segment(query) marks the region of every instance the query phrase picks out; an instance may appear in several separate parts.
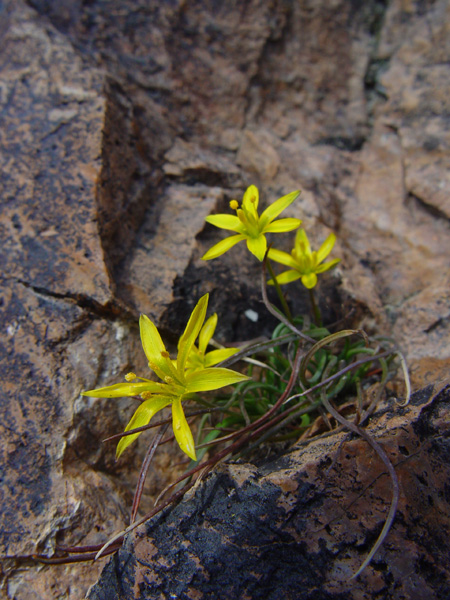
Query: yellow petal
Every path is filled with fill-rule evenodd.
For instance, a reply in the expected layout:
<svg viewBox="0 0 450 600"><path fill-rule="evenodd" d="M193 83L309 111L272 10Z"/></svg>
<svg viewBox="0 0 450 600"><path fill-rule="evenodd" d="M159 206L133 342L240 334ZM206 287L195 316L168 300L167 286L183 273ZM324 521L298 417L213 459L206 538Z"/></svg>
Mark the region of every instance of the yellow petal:
<svg viewBox="0 0 450 600"><path fill-rule="evenodd" d="M315 273L310 273L308 274L302 275L301 280L303 284L306 288L311 289L317 284L317 277Z"/></svg>
<svg viewBox="0 0 450 600"><path fill-rule="evenodd" d="M294 230L298 228L301 224L301 220L293 218L288 218L284 219L281 219L270 223L263 228L264 233L279 232L286 232Z"/></svg>
<svg viewBox="0 0 450 600"><path fill-rule="evenodd" d="M289 270L282 273L276 277L278 283L281 285L292 282L301 278L301 273L295 270Z"/></svg>
<svg viewBox="0 0 450 600"><path fill-rule="evenodd" d="M297 263L293 257L289 254L280 250L274 248L270 248L268 254L268 258L277 262L293 268L297 268Z"/></svg>
<svg viewBox="0 0 450 600"><path fill-rule="evenodd" d="M214 334L217 324L218 318L215 312L206 322L201 331L199 337L199 351L203 354L205 354L208 345L210 341Z"/></svg>
<svg viewBox="0 0 450 600"><path fill-rule="evenodd" d="M186 453L192 460L196 461L195 443L184 413L181 402L181 397L174 399L172 407L173 429L175 437L182 451Z"/></svg>
<svg viewBox="0 0 450 600"><path fill-rule="evenodd" d="M211 215L205 218L207 222L217 227L224 229L242 232L242 224L238 217L234 215L220 214L215 215Z"/></svg>
<svg viewBox="0 0 450 600"><path fill-rule="evenodd" d="M260 219L261 226L264 228L271 222L296 199L299 195L301 191L295 191L291 193L280 198L266 208L263 212Z"/></svg>
<svg viewBox="0 0 450 600"><path fill-rule="evenodd" d="M161 396L155 396L150 399L143 402L135 412L125 429L125 432L137 428L147 425L155 414L173 402L173 397ZM123 452L142 432L129 435L121 438L117 446L116 453L116 459L118 459Z"/></svg>
<svg viewBox="0 0 450 600"><path fill-rule="evenodd" d="M244 194L242 205L250 214L257 216L257 210L259 202L259 192L257 187L253 185L249 186Z"/></svg>
<svg viewBox="0 0 450 600"><path fill-rule="evenodd" d="M334 233L331 233L322 244L317 253L317 257L318 263L322 262L330 253L336 241L336 237Z"/></svg>
<svg viewBox="0 0 450 600"><path fill-rule="evenodd" d="M178 346L177 368L180 373L184 372L185 365L189 354L195 341L198 336L203 325L206 314L209 296L209 294L204 294L200 299L192 312L184 332L180 338Z"/></svg>
<svg viewBox="0 0 450 600"><path fill-rule="evenodd" d="M149 363L151 369L163 380L167 376L173 377L174 368L167 357L168 355L164 344L156 327L150 319L145 315L141 315L139 320L141 340L143 348Z"/></svg>
<svg viewBox="0 0 450 600"><path fill-rule="evenodd" d="M240 241L244 240L246 236L242 234L232 236L220 241L209 250L205 254L202 258L204 260L210 260L216 258L220 256L229 250Z"/></svg>
<svg viewBox="0 0 450 600"><path fill-rule="evenodd" d="M135 396L140 395L142 392L147 391L153 393L161 393L164 389L164 384L158 383L159 382L145 381L147 382L131 383L121 383L84 392L80 395L99 398L111 398Z"/></svg>
<svg viewBox="0 0 450 600"><path fill-rule="evenodd" d="M232 370L224 368L216 368L208 368L190 373L186 377L186 389L188 393L214 390L219 389L225 386L240 382L249 379L248 377Z"/></svg>
<svg viewBox="0 0 450 600"><path fill-rule="evenodd" d="M240 350L237 348L225 348L221 349L214 350L206 354L205 359L205 367L211 367L229 358Z"/></svg>
<svg viewBox="0 0 450 600"><path fill-rule="evenodd" d="M311 251L309 240L304 229L299 229L296 234L295 247L299 255L303 254L310 255Z"/></svg>
<svg viewBox="0 0 450 600"><path fill-rule="evenodd" d="M262 262L264 258L267 247L267 242L265 236L262 234L256 238L248 237L247 240L247 245L248 249L258 260Z"/></svg>
<svg viewBox="0 0 450 600"><path fill-rule="evenodd" d="M337 258L322 264L318 266L315 270L316 273L321 273L326 271L332 268L338 263L339 263L341 259Z"/></svg>

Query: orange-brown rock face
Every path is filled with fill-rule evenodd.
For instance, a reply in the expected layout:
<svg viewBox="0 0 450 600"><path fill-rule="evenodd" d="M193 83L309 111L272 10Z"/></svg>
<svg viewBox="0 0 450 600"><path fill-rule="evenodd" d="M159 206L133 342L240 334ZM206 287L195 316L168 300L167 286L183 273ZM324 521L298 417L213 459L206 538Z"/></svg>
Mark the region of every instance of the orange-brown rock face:
<svg viewBox="0 0 450 600"><path fill-rule="evenodd" d="M229 341L267 334L272 326L259 299L258 266L240 245L217 261L203 263L199 257L225 233L204 224L204 217L240 197L249 183L259 185L264 203L300 187L303 193L287 215L301 218L313 243L320 243L332 229L338 236L335 255L343 257L338 269L325 275L319 293L324 316L396 338L409 362L414 388L445 384L450 363L449 305L449 60L449 7L447 1L423 2L283 1L247 0L237 3L129 1L7 0L0 5L0 233L1 387L0 398L0 557L53 551L55 544L98 544L124 525L146 442L146 436L116 465L113 445L102 445L101 440L122 429L135 405L133 400L87 400L79 391L120 381L129 369L144 374L147 366L139 342L137 319L141 311L152 317L173 342L201 294L211 292L210 309L220 313L218 337ZM23 564L7 557L3 568L6 598L82 598L102 564L22 571ZM161 456L144 499L145 507L172 476L180 456L171 450ZM357 519L341 526L342 539L323 537L326 548L343 548L354 533ZM402 561L385 566L395 582L409 575ZM288 300L301 311L308 299L302 291L288 291ZM249 307L260 315L254 324L244 314ZM322 593L335 594L329 577ZM382 580L372 572L374 591ZM445 419L435 429L445 435ZM384 501L390 491L379 488Z"/></svg>

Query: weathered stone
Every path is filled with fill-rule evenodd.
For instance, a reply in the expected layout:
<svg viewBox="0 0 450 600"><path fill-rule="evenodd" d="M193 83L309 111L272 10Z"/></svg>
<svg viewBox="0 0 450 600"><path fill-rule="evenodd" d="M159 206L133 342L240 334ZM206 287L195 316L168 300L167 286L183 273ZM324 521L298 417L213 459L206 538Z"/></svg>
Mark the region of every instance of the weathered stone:
<svg viewBox="0 0 450 600"><path fill-rule="evenodd" d="M177 506L167 510L129 535L119 553L113 558L88 596L92 600L176 597L180 599L195 598L238 598L347 599L376 598L441 599L450 595L449 533L450 529L448 487L449 467L448 413L450 406L450 387L433 398L430 387L414 396L409 408L385 407L374 416L368 430L382 445L395 466L400 485L401 497L396 519L385 543L363 573L355 580L350 581L379 533L391 500L391 482L381 461L365 441L340 434L321 440L312 440L307 447L294 449L274 462L260 465L230 464L219 468Z"/></svg>
<svg viewBox="0 0 450 600"><path fill-rule="evenodd" d="M2 38L1 68L2 76L0 144L2 213L1 232L2 238L1 271L4 276L62 296L85 298L103 305L111 300L110 283L98 234L95 206L92 202L99 170L102 141L101 129L105 105L101 90L103 77L98 70L85 68L81 60L57 33L46 30L35 13L20 2L6 4L2 17L6 30Z"/></svg>
<svg viewBox="0 0 450 600"><path fill-rule="evenodd" d="M155 211L149 211L142 225L134 247L125 261L118 281L119 295L138 313L145 313L151 318L158 320L173 300L173 290L176 278L185 271L196 245L195 236L204 227L204 218L211 213L213 208L224 194L219 188L211 188L204 186L191 186L175 184L168 187L161 197Z"/></svg>
<svg viewBox="0 0 450 600"><path fill-rule="evenodd" d="M7 483L1 500L3 554L24 554L53 548L56 540L68 543L101 542L122 524L145 446L145 437L115 466L113 445L102 447L99 440L122 429L133 407L131 401L80 400L79 390L119 381L127 370L146 373L145 358L140 348L136 319L139 311L147 312L174 341L199 295L211 293L210 308L219 312L218 336L229 341L268 334L272 326L259 299L259 267L241 244L217 261L201 262L203 252L227 233L203 224L206 213L227 210L230 198L239 198L250 182L261 186L262 205L300 187L303 194L285 214L301 217L315 246L333 229L339 237L333 255L344 258L337 269L323 277L319 292L322 309L330 322L341 319L394 337L407 355L415 388L428 383L442 385L448 377L449 348L448 177L449 31L448 2L352 2L348 0L287 2L252 0L236 3L130 1L6 0L0 10L0 62L2 235L2 368L5 374L1 402L2 417L1 468ZM99 568L95 566L9 572L7 593L11 599L61 597L78 600ZM175 472L169 453L161 457L143 500L144 509ZM309 304L305 290L292 286L287 295L299 311ZM259 315L259 322L250 322L244 314L249 307Z"/></svg>
<svg viewBox="0 0 450 600"><path fill-rule="evenodd" d="M103 410L103 418L92 422L101 410L101 403L91 410L85 403L80 414L79 394L87 379L93 382L99 377L100 363L91 359L97 352L99 335L111 347L109 369L120 370L129 360L125 346L114 348L116 327L111 328L102 318L95 319L92 314L72 302L34 291L22 284L2 281L0 295L2 307L1 328L5 335L1 344L2 400L0 407L0 421L2 425L2 442L0 448L1 478L0 551L3 558L28 555L40 551L51 552L56 543L72 543L84 540L96 540L120 527L124 521L124 505L118 494L118 487L106 473L113 462L113 448L98 456L101 439L113 428L119 427L117 411ZM9 597L20 599L29 597L30 587L51 586L60 593L69 585L68 580L58 583L58 575L47 571L27 583L13 574L7 584ZM73 579L78 578L82 589L99 570L95 564L87 573L78 567L73 573ZM83 439L76 437L77 425L83 430Z"/></svg>

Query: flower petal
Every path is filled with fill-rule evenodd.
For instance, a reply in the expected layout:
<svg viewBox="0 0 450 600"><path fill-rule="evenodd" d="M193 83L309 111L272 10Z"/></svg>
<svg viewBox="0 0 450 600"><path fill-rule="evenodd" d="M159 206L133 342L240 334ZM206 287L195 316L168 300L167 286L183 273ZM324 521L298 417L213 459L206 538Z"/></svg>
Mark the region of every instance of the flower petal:
<svg viewBox="0 0 450 600"><path fill-rule="evenodd" d="M331 233L326 239L321 246L317 252L317 257L318 263L322 262L330 253L336 241L336 237L334 233Z"/></svg>
<svg viewBox="0 0 450 600"><path fill-rule="evenodd" d="M293 268L298 268L297 263L293 257L285 252L274 248L270 248L268 254L268 258L277 262Z"/></svg>
<svg viewBox="0 0 450 600"><path fill-rule="evenodd" d="M143 402L135 412L125 429L125 432L148 424L154 415L172 402L174 398L166 396L155 396L150 399ZM116 461L123 452L142 432L122 437L117 445L116 454Z"/></svg>
<svg viewBox="0 0 450 600"><path fill-rule="evenodd" d="M295 270L289 270L282 273L276 277L278 283L281 285L292 282L299 279L302 277L301 273Z"/></svg>
<svg viewBox="0 0 450 600"><path fill-rule="evenodd" d="M295 244L295 248L299 255L311 255L311 250L309 240L306 233L304 229L299 229L296 234Z"/></svg>
<svg viewBox="0 0 450 600"><path fill-rule="evenodd" d="M145 315L141 315L139 320L141 340L143 348L149 363L150 368L163 380L168 376L172 377L176 376L176 370L171 362L164 344L156 327L150 319Z"/></svg>
<svg viewBox="0 0 450 600"><path fill-rule="evenodd" d="M130 383L122 383L87 391L81 393L81 395L86 396L100 398L111 398L135 396L140 394L145 391L153 393L160 393L164 391L165 384L149 381L148 382Z"/></svg>
<svg viewBox="0 0 450 600"><path fill-rule="evenodd" d="M178 343L177 370L181 373L183 373L187 359L194 343L198 336L203 325L206 314L209 296L209 294L206 294L200 298L191 315L184 331Z"/></svg>
<svg viewBox="0 0 450 600"><path fill-rule="evenodd" d="M206 252L202 258L204 260L210 260L216 258L220 256L232 248L236 244L241 241L245 239L246 235L241 234L233 236L223 239Z"/></svg>
<svg viewBox="0 0 450 600"><path fill-rule="evenodd" d="M242 204L245 209L251 214L257 217L257 210L259 202L259 192L257 187L253 185L250 185L244 194Z"/></svg>
<svg viewBox="0 0 450 600"><path fill-rule="evenodd" d="M294 230L298 228L301 224L301 220L293 218L287 218L285 219L281 219L270 223L263 228L264 233L277 232L286 232Z"/></svg>
<svg viewBox="0 0 450 600"><path fill-rule="evenodd" d="M198 347L200 352L204 355L206 352L207 347L210 341L214 334L217 325L218 317L216 312L210 317L208 319L200 332Z"/></svg>
<svg viewBox="0 0 450 600"><path fill-rule="evenodd" d="M205 367L211 367L229 358L240 350L237 348L225 348L221 349L214 350L206 354L205 359Z"/></svg>
<svg viewBox="0 0 450 600"><path fill-rule="evenodd" d="M175 437L182 451L186 453L192 460L196 461L195 443L184 413L181 402L181 397L179 397L174 400L172 407L173 429Z"/></svg>
<svg viewBox="0 0 450 600"><path fill-rule="evenodd" d="M207 368L202 370L192 372L186 376L186 389L188 393L214 390L219 389L225 386L240 382L249 379L247 376L229 369L223 368Z"/></svg>
<svg viewBox="0 0 450 600"><path fill-rule="evenodd" d="M301 279L302 283L306 288L311 289L317 284L317 277L315 273L310 273L308 274L302 275Z"/></svg>
<svg viewBox="0 0 450 600"><path fill-rule="evenodd" d="M339 263L341 259L337 258L322 264L317 267L316 266L315 272L317 273L321 273L327 271L332 268L338 263Z"/></svg>
<svg viewBox="0 0 450 600"><path fill-rule="evenodd" d="M301 191L294 191L289 194L282 197L277 200L266 208L261 215L260 220L261 225L263 229L270 223L298 197Z"/></svg>
<svg viewBox="0 0 450 600"><path fill-rule="evenodd" d="M242 232L242 224L238 217L234 215L222 214L218 214L216 215L211 215L205 218L207 222L217 227L224 229Z"/></svg>
<svg viewBox="0 0 450 600"><path fill-rule="evenodd" d="M257 238L247 237L247 245L248 249L258 260L262 262L264 258L267 247L267 242L265 237L262 233Z"/></svg>

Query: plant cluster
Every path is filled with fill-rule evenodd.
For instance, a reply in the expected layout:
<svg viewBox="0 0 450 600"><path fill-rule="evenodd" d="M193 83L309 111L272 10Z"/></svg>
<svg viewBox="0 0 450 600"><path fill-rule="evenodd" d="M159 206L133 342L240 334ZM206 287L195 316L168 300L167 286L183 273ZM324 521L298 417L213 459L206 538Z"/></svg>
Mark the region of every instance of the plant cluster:
<svg viewBox="0 0 450 600"><path fill-rule="evenodd" d="M220 461L254 451L264 442L292 443L309 436L314 423L321 421L330 434L342 427L363 437L375 450L391 475L393 491L391 507L382 532L356 576L366 567L384 539L393 520L398 500L398 482L392 465L380 445L368 435L363 426L382 394L399 358L407 377L403 358L391 341L370 339L362 330L348 329L336 331L324 326L314 292L320 276L337 265L339 258L327 260L337 239L332 232L317 251L313 250L299 218L276 218L294 202L300 192L293 192L276 200L259 215L259 190L252 184L246 191L241 204L232 199L230 207L236 214L218 214L205 218L208 223L235 233L215 244L203 257L204 261L216 259L242 241L261 264L261 293L265 306L279 321L270 338L238 348L220 346L213 339L219 317L215 313L207 319L208 293L199 299L178 342L176 359L170 356L154 323L145 314L140 317L140 336L152 378L144 378L128 372L124 382L83 392L85 396L97 398L137 397L141 402L124 431L107 439L119 439L116 452L117 459L145 430L155 430L142 466L131 512L130 526L116 535L101 547L60 548L60 556L50 558L36 557L46 562L70 562L89 559L114 552L121 546L124 535L182 497L193 485ZM138 520L137 513L147 473L158 446L173 438L191 462L187 472L162 492L153 510ZM292 314L281 288L299 281L309 292L312 316ZM268 245L266 235L295 231L293 250L289 253ZM338 408L350 398L354 399L353 417L343 417ZM376 382L379 386L375 397L368 406L364 389ZM279 299L279 309L268 300L267 285L275 289ZM167 407L171 408L171 419L164 416L155 422L152 417ZM288 268L277 275L274 271L272 261ZM168 432L171 421L173 434Z"/></svg>

